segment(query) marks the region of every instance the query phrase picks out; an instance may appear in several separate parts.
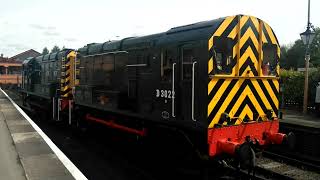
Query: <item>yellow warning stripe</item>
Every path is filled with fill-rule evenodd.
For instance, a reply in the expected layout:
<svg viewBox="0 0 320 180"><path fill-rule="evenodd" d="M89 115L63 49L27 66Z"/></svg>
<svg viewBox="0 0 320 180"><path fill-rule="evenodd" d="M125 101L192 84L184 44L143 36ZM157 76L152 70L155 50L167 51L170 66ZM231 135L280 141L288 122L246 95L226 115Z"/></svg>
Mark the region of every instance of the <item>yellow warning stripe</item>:
<svg viewBox="0 0 320 180"><path fill-rule="evenodd" d="M270 38L272 42L272 44L277 44L276 38L275 37L270 27L267 23L264 23L264 25Z"/></svg>
<svg viewBox="0 0 320 180"><path fill-rule="evenodd" d="M239 46L238 48L239 43L237 42L235 46L233 46L233 58L235 58L238 53L238 49L240 53Z"/></svg>
<svg viewBox="0 0 320 180"><path fill-rule="evenodd" d="M231 79L226 79L224 83L221 86L218 91L215 95L211 100L208 106L208 115L210 114L213 109L220 98L222 94L226 89L230 83L231 81Z"/></svg>
<svg viewBox="0 0 320 180"><path fill-rule="evenodd" d="M232 89L221 106L220 107L218 111L217 112L218 115L220 115L224 112L225 112L226 109L234 97L237 92L239 88L242 84L244 81L243 79L239 81L232 87ZM212 122L216 122L213 124L216 124L219 120L220 116L217 116L217 115L213 118ZM219 90L221 94L225 91L219 89ZM208 115L209 117L209 114Z"/></svg>
<svg viewBox="0 0 320 180"><path fill-rule="evenodd" d="M249 18L248 16L242 16L240 20L240 27L238 27L238 25L237 24L229 34L228 37L232 39L235 39L236 36L239 32L239 28L242 29L243 26L245 25Z"/></svg>
<svg viewBox="0 0 320 180"><path fill-rule="evenodd" d="M208 75L213 69L213 58L212 56L209 60L208 65Z"/></svg>
<svg viewBox="0 0 320 180"><path fill-rule="evenodd" d="M245 43L246 43L249 38L251 39L254 45L257 50L259 49L259 43L250 26L247 30L242 36L240 40L240 50Z"/></svg>
<svg viewBox="0 0 320 180"><path fill-rule="evenodd" d="M242 103L247 96L248 96L248 97L255 107L259 114L264 114L264 113L262 109L257 100L253 94L250 88L247 86L242 93L231 110L230 113L230 115L234 116L236 112L239 108ZM243 117L242 116L238 116L241 117L243 120Z"/></svg>
<svg viewBox="0 0 320 180"><path fill-rule="evenodd" d="M251 81L253 82L252 83L254 87L257 91L258 92L260 97L263 102L263 103L266 107L268 109L272 109L272 107L268 100L266 96L263 92L263 91L258 83L256 79ZM262 81L266 81L268 80L264 80ZM269 90L268 92L270 92Z"/></svg>
<svg viewBox="0 0 320 180"><path fill-rule="evenodd" d="M276 79L271 80L273 81L273 83L275 86L278 92L279 92L279 81Z"/></svg>
<svg viewBox="0 0 320 180"><path fill-rule="evenodd" d="M236 16L228 16L230 17L226 17L226 19L224 21L216 31L213 35L213 37L217 36L221 36L221 35L226 29L228 27L235 17Z"/></svg>
<svg viewBox="0 0 320 180"><path fill-rule="evenodd" d="M235 39L235 38L238 33L238 25L236 25L230 33L229 32L228 38Z"/></svg>
<svg viewBox="0 0 320 180"><path fill-rule="evenodd" d="M229 111L228 113L230 117L234 117L238 112L240 119L235 122L235 124L239 124L244 117L248 116L251 121L256 117L253 112L257 112L259 116L265 116L265 110L272 109L273 106L277 112L279 106L279 102L273 88L275 87L279 93L279 83L277 79L272 79L273 85L269 83L267 79L262 79L260 84L257 79L251 79L249 84L244 87L245 79L235 77L234 79L230 78L225 79L224 82L217 87L217 82L221 79L217 76L216 76L208 82L208 96L213 98L209 100L207 112L209 122L209 129L219 122L222 113ZM280 57L280 48L277 42L276 38L269 25L254 17L250 16L236 16L239 20L237 25L232 29L228 35L228 37L236 41L232 51L233 51L233 59L237 56L236 72L237 70L239 73L239 67L241 68L248 59L250 58L259 75L261 74L261 66L263 55L262 47L263 43L271 43L277 45L277 53ZM209 51L213 45L213 38L216 36L221 36L235 18L234 16L225 19L210 38L208 44ZM208 64L208 74L214 69L213 57L209 57ZM248 46L246 50L240 56L240 51L249 39L251 39L253 46ZM249 19L253 25L241 33L242 28L244 27ZM231 81L236 79L238 80L233 87L227 87L230 85ZM229 92L222 102L221 97L227 90ZM247 66L244 72L250 70L250 66ZM251 70L248 76L255 76ZM255 32L255 28L259 34L257 38ZM266 36L268 36L271 42L267 42ZM245 90L238 92L240 87ZM277 71L279 74L279 66L277 66ZM259 55L256 56L255 51L257 51ZM250 100L249 104L243 104ZM245 108L239 110L240 106ZM273 116L277 116L274 111ZM234 99L236 95L237 93L237 99ZM232 69L232 73L236 70ZM215 92L211 91L215 88ZM215 106L219 103L219 107ZM262 30L264 26L265 31ZM257 97L253 94L256 93Z"/></svg>
<svg viewBox="0 0 320 180"><path fill-rule="evenodd" d="M260 27L260 25L258 19L254 17L250 16L250 18L254 25L257 31L259 31Z"/></svg>
<svg viewBox="0 0 320 180"><path fill-rule="evenodd" d="M63 74L61 73L62 75L65 74L64 78L61 79L62 84L61 85L62 88L61 88L63 92L70 91L62 96L64 97L68 97L71 93L70 89L72 84L71 74L73 71L71 65L72 67L72 62L74 57L76 56L76 52L75 51L71 51L65 56L67 57L63 57L63 62L62 67L64 70Z"/></svg>
<svg viewBox="0 0 320 180"><path fill-rule="evenodd" d="M211 79L208 85L208 95L209 95L214 87L218 81L218 78L215 78Z"/></svg>
<svg viewBox="0 0 320 180"><path fill-rule="evenodd" d="M262 80L262 81L270 96L273 102L278 109L279 107L279 103L278 98L274 93L270 85L267 80Z"/></svg>
<svg viewBox="0 0 320 180"><path fill-rule="evenodd" d="M246 105L243 110L239 116L239 117L243 117L241 120L242 122L244 118L246 115L248 115L249 119L252 120L253 120L253 113L251 109L250 109L248 105ZM241 119L238 119L235 124L240 124L241 123L240 120Z"/></svg>
<svg viewBox="0 0 320 180"><path fill-rule="evenodd" d="M253 62L255 63L255 68L258 61L252 50L250 46L249 46L244 53L240 58L238 64L239 62L239 66L242 67L242 66L249 57L250 57Z"/></svg>
<svg viewBox="0 0 320 180"><path fill-rule="evenodd" d="M219 27L211 37L208 42L208 49L211 49L213 45L213 39L215 36L219 36L223 33L233 20L236 16L228 16L230 17L226 17L222 24Z"/></svg>
<svg viewBox="0 0 320 180"><path fill-rule="evenodd" d="M208 50L210 50L212 48L213 44L213 36L209 39L208 44Z"/></svg>

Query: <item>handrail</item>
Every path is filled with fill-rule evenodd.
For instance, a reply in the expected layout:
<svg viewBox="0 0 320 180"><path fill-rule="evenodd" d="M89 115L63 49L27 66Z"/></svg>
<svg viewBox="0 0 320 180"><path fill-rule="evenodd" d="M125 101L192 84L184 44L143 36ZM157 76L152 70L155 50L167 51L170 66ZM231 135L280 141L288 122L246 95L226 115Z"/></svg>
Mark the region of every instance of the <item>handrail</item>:
<svg viewBox="0 0 320 180"><path fill-rule="evenodd" d="M175 85L174 87L175 83L175 67L176 63L173 63L172 66L172 117L175 117Z"/></svg>
<svg viewBox="0 0 320 180"><path fill-rule="evenodd" d="M198 62L194 61L196 62L193 62L192 67L192 120L195 121L197 120L194 118L194 92L195 78L195 64Z"/></svg>
<svg viewBox="0 0 320 180"><path fill-rule="evenodd" d="M146 64L129 64L125 66L129 67L144 67L148 65Z"/></svg>
<svg viewBox="0 0 320 180"><path fill-rule="evenodd" d="M109 52L97 54L83 56L81 56L87 58L88 57L101 56L105 55L114 54L124 53L128 54L128 51L111 51L113 52Z"/></svg>

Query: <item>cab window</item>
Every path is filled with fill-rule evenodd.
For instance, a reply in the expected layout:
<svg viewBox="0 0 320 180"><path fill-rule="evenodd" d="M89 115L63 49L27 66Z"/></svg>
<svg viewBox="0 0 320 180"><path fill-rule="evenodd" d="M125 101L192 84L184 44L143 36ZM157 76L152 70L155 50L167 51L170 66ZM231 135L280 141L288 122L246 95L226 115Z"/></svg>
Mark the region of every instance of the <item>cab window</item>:
<svg viewBox="0 0 320 180"><path fill-rule="evenodd" d="M264 44L262 48L263 52L263 60L261 65L262 73L265 76L272 76L276 75L276 69L278 61L277 58L277 46L273 44Z"/></svg>
<svg viewBox="0 0 320 180"><path fill-rule="evenodd" d="M236 62L235 63L232 57L233 45L232 47L233 41L233 40L229 38L221 37L215 37L213 41L214 41L214 45L212 50L214 62L214 74L230 74L232 73L232 69Z"/></svg>
<svg viewBox="0 0 320 180"><path fill-rule="evenodd" d="M166 81L170 82L172 80L172 76L173 68L172 70L173 64L174 54L173 50L169 49L162 51L161 56L161 79L162 81Z"/></svg>
<svg viewBox="0 0 320 180"><path fill-rule="evenodd" d="M186 49L183 49L183 79L191 79L192 77L192 65L195 60L194 51L194 49L190 48Z"/></svg>

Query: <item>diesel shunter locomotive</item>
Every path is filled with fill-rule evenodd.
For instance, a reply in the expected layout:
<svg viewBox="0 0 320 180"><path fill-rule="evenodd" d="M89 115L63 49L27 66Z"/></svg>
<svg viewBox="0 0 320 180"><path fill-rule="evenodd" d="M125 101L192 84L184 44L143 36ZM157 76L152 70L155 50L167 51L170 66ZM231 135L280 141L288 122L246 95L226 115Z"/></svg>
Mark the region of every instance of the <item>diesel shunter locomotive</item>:
<svg viewBox="0 0 320 180"><path fill-rule="evenodd" d="M271 144L281 144L291 137L278 132L279 128L278 112L279 106L278 96L279 92L279 64L280 50L277 38L270 26L265 22L253 16L237 15L172 28L166 32L140 37L130 37L120 40L89 44L77 50L64 49L60 52L25 60L23 64L23 77L22 90L24 105L37 112L45 110L50 113L50 118L57 120L66 120L71 124L83 125L87 122L93 122L104 125L141 136L147 136L151 127L166 126L184 133L196 147L209 157L214 157L221 154L238 155L244 152L245 147L255 145L265 146Z"/></svg>

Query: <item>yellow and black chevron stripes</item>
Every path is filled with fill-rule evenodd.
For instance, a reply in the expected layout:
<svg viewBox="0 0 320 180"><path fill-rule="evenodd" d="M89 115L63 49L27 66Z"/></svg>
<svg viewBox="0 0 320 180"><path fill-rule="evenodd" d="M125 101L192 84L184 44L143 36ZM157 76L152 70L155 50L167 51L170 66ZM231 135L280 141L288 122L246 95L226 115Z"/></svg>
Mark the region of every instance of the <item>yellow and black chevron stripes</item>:
<svg viewBox="0 0 320 180"><path fill-rule="evenodd" d="M214 41L215 37L220 37L229 38L234 41L231 55L236 63L232 65L232 74L221 76L209 76L208 89L208 106L207 113L210 129L216 124L226 124L226 122L219 122L222 113L228 113L233 120L233 124L238 124L242 121L251 120L264 119L269 110L272 110L274 118L277 114L279 105L278 97L279 91L279 86L278 77L264 77L261 67L263 60L263 44L272 44L277 46L277 53L278 57L276 60L278 61L280 57L280 50L278 41L274 33L268 24L257 18L250 16L239 15L224 18L213 32L213 35L209 38L208 45L209 56L208 63L208 74L211 75L215 67L215 60L212 52L214 47ZM279 75L279 66L277 66L277 76Z"/></svg>
<svg viewBox="0 0 320 180"><path fill-rule="evenodd" d="M80 73L80 67L79 69L80 63L80 59L79 58L75 58L74 62L75 64L75 72L76 70L75 77L75 85L74 83L75 87L77 85L79 85Z"/></svg>
<svg viewBox="0 0 320 180"><path fill-rule="evenodd" d="M217 29L211 37L208 42L209 57L208 66L208 74L212 73L212 71L215 65L215 61L213 59L213 53L214 37L223 37L232 36L233 33L234 35L234 29L238 23L238 18L237 20L236 16L232 16L225 18L225 20L221 22ZM234 70L233 71L234 73Z"/></svg>
<svg viewBox="0 0 320 180"><path fill-rule="evenodd" d="M241 17L241 19L245 19L243 26L240 31L239 36L240 34L240 39L239 46L240 50L239 67L239 76L258 76L259 74L258 70L259 68L259 61L261 56L259 54L260 50L259 49L261 48L259 42L260 37L261 37L259 33L259 29L257 29L257 19L252 17L246 16L248 17Z"/></svg>
<svg viewBox="0 0 320 180"><path fill-rule="evenodd" d="M74 51L70 51L66 56L62 57L62 63L61 68L62 66L61 73L61 96L64 97L72 97L72 91L71 91L74 85L74 80L73 76L74 70L73 65L74 61L75 53Z"/></svg>
<svg viewBox="0 0 320 180"><path fill-rule="evenodd" d="M247 115L248 120L256 120L259 116L263 118L267 113L268 110L272 110L275 117L278 112L278 106L279 106L277 97L279 93L278 84L278 80L272 78L263 80L261 79L253 79L239 78L235 79L227 78L222 78L218 79L211 79L213 85L212 89L208 96L209 101L208 106L208 114L209 128L212 128L216 124L225 122L219 122L222 113L228 113L230 117L239 119L234 124L242 123L240 120L245 120Z"/></svg>
<svg viewBox="0 0 320 180"><path fill-rule="evenodd" d="M238 42L236 42L233 48L233 58L237 58L238 64L237 63L239 72L236 72L241 76L248 75L249 72L249 76L257 76L262 74L261 68L262 50L262 44L268 43L277 45L278 61L280 57L280 48L277 40L270 26L261 20L251 16L230 16L232 17L227 17L221 23L211 37L208 42L209 55L208 68L208 74L212 73L215 63L213 57L212 49L214 44L214 37L227 37L237 41L236 37L238 36ZM278 65L277 70L280 69Z"/></svg>

